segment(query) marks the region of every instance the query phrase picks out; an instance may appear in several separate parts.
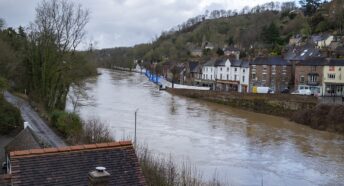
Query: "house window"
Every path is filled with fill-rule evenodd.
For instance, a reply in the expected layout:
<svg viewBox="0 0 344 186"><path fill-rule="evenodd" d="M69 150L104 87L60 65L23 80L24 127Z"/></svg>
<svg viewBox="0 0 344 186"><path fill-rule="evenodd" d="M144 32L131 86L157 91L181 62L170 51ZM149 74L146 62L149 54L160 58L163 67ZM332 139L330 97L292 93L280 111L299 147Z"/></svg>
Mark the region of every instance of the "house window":
<svg viewBox="0 0 344 186"><path fill-rule="evenodd" d="M242 82L245 82L245 76L242 76Z"/></svg>
<svg viewBox="0 0 344 186"><path fill-rule="evenodd" d="M235 72L237 72L237 68L235 68Z"/></svg>
<svg viewBox="0 0 344 186"><path fill-rule="evenodd" d="M244 74L245 73L245 69L243 69Z"/></svg>
<svg viewBox="0 0 344 186"><path fill-rule="evenodd" d="M206 79L208 79L208 73L206 76Z"/></svg>
<svg viewBox="0 0 344 186"><path fill-rule="evenodd" d="M227 72L229 72L229 66L227 69Z"/></svg>
<svg viewBox="0 0 344 186"><path fill-rule="evenodd" d="M222 81L222 74L220 74L220 78Z"/></svg>
<svg viewBox="0 0 344 186"><path fill-rule="evenodd" d="M234 78L235 82L237 79L237 75L235 75Z"/></svg>
<svg viewBox="0 0 344 186"><path fill-rule="evenodd" d="M272 71L276 71L276 65L272 65Z"/></svg>
<svg viewBox="0 0 344 186"><path fill-rule="evenodd" d="M227 73L227 80L229 80L229 75Z"/></svg>
<svg viewBox="0 0 344 186"><path fill-rule="evenodd" d="M222 71L222 67L221 66L220 71Z"/></svg>
<svg viewBox="0 0 344 186"><path fill-rule="evenodd" d="M300 76L300 83L304 83L305 79L304 76Z"/></svg>
<svg viewBox="0 0 344 186"><path fill-rule="evenodd" d="M211 76L211 81L213 78L211 74Z"/></svg>
<svg viewBox="0 0 344 186"><path fill-rule="evenodd" d="M252 73L252 79L255 80L256 78L256 74L254 73Z"/></svg>
<svg viewBox="0 0 344 186"><path fill-rule="evenodd" d="M335 79L335 74L328 74L328 79Z"/></svg>
<svg viewBox="0 0 344 186"><path fill-rule="evenodd" d="M311 75L308 77L309 79L308 78L309 82L316 82L317 81L317 77L319 76L316 75Z"/></svg>
<svg viewBox="0 0 344 186"><path fill-rule="evenodd" d="M267 70L267 65L263 65L263 70Z"/></svg>

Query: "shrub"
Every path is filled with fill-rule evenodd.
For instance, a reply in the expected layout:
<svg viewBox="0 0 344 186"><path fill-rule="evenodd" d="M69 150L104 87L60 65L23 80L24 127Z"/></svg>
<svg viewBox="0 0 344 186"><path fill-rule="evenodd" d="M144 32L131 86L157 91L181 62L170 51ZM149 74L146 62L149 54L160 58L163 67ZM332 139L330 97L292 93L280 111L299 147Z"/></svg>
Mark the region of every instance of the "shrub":
<svg viewBox="0 0 344 186"><path fill-rule="evenodd" d="M67 140L76 136L78 136L81 134L82 130L82 122L79 116L73 113L69 113L64 111L60 111L56 110L57 111L53 111L51 115L51 120L53 127L57 129Z"/></svg>
<svg viewBox="0 0 344 186"><path fill-rule="evenodd" d="M104 123L98 119L93 119L83 123L83 131L82 142L86 144L99 143L106 142L110 142L115 140L111 137L111 132L107 124L105 123Z"/></svg>
<svg viewBox="0 0 344 186"><path fill-rule="evenodd" d="M21 117L20 111L5 100L1 94L0 95L0 134L8 134L14 130L16 129L20 130L23 126L23 121Z"/></svg>

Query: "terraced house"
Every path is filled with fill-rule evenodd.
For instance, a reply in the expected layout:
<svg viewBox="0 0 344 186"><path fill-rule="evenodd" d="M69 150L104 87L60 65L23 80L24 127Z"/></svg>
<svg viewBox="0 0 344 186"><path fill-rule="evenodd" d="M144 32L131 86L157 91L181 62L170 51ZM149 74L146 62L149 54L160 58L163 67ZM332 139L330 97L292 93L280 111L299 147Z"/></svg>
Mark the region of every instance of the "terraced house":
<svg viewBox="0 0 344 186"><path fill-rule="evenodd" d="M214 85L213 86L214 89L220 91L226 91L249 92L249 62L235 59L221 58L222 59L211 60L206 63L203 67L202 72L202 78L207 81L211 81Z"/></svg>
<svg viewBox="0 0 344 186"><path fill-rule="evenodd" d="M288 88L291 83L291 66L286 60L279 56L275 56L277 57L259 57L255 58L251 63L250 61L250 88L252 91L252 87L256 86L261 87L269 87L275 91L276 92L280 92Z"/></svg>
<svg viewBox="0 0 344 186"><path fill-rule="evenodd" d="M329 59L327 63L323 68L323 83L322 87L324 96L340 96L344 95L344 60L342 59Z"/></svg>

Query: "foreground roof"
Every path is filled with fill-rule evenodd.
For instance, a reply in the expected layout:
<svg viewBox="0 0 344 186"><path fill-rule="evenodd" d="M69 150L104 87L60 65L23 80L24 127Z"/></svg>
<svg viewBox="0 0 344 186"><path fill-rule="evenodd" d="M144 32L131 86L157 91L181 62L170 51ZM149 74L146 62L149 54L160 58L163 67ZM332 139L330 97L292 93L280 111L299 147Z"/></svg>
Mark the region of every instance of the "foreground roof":
<svg viewBox="0 0 344 186"><path fill-rule="evenodd" d="M93 170L98 166L104 166L110 175L109 185L145 185L145 181L136 156L135 151L130 141L126 141L122 142L116 142L96 144L72 146L67 147L39 149L10 152L12 175L12 185L88 185L88 173Z"/></svg>

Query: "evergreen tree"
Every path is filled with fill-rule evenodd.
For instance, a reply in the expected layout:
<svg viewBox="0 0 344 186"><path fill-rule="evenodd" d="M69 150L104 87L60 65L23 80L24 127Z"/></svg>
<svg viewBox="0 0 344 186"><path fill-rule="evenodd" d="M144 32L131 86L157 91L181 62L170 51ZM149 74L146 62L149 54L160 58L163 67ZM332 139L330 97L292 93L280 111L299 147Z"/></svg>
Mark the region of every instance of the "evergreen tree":
<svg viewBox="0 0 344 186"><path fill-rule="evenodd" d="M305 15L308 16L312 16L314 14L321 4L321 0L300 0L299 2L303 9Z"/></svg>

